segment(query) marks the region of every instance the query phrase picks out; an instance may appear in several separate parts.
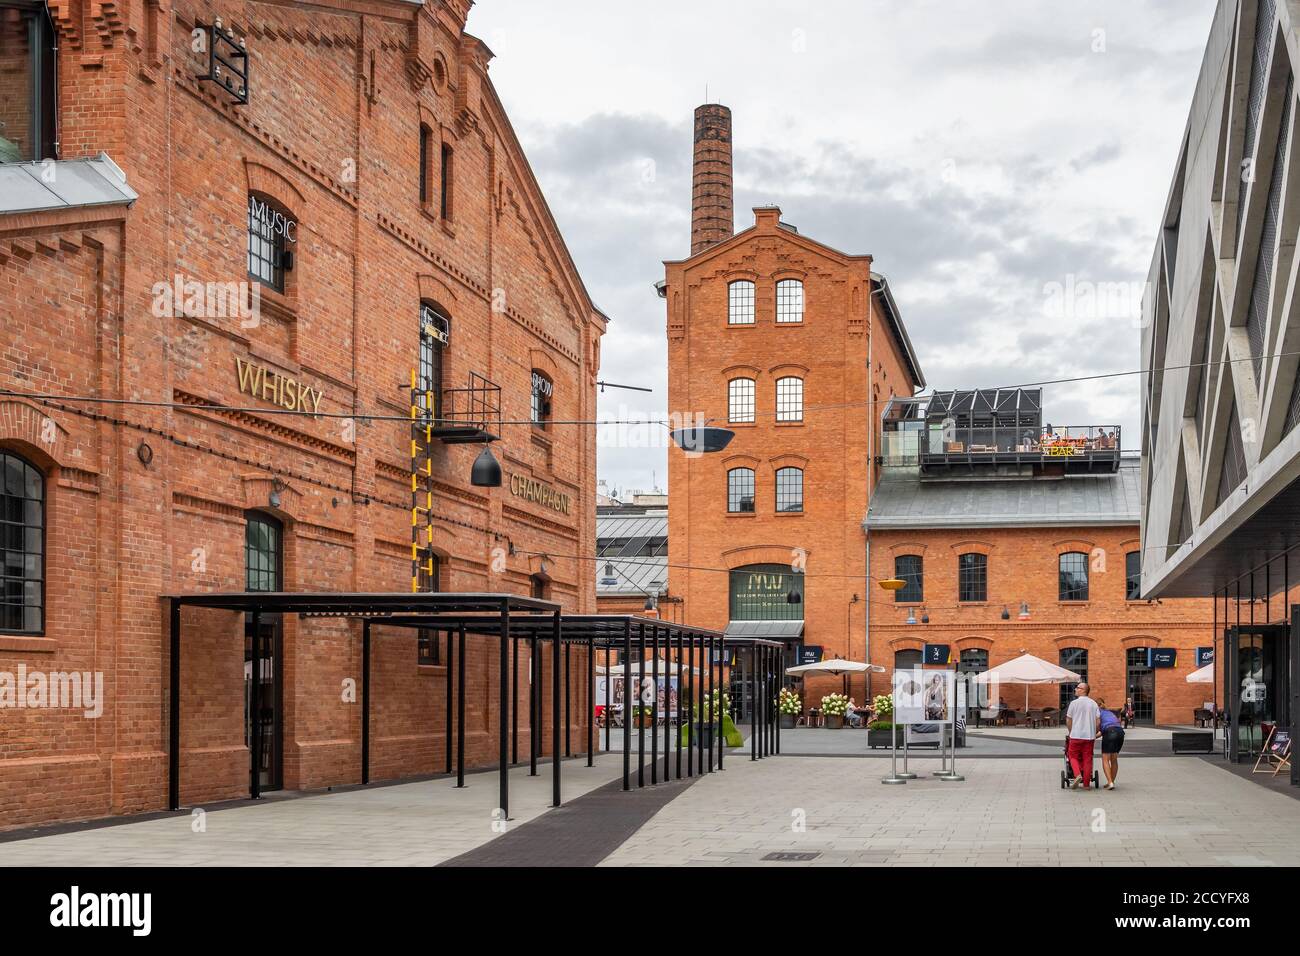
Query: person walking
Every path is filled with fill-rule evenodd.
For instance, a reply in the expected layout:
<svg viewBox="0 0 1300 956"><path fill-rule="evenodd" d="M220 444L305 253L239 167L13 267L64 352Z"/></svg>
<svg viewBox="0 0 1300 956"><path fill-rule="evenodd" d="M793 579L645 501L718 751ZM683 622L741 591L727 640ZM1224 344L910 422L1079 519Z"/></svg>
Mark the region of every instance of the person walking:
<svg viewBox="0 0 1300 956"><path fill-rule="evenodd" d="M1107 780L1105 789L1114 790L1118 771L1118 757L1123 745L1125 733L1118 716L1112 711L1106 708L1104 700L1098 699L1097 704L1099 708L1099 732L1101 740L1102 768Z"/></svg>
<svg viewBox="0 0 1300 956"><path fill-rule="evenodd" d="M1067 755L1075 775L1070 789L1089 789L1092 775L1092 763L1095 739L1100 733L1100 717L1098 705L1088 696L1089 686L1085 681L1076 686L1075 697L1067 710L1066 721L1068 730Z"/></svg>

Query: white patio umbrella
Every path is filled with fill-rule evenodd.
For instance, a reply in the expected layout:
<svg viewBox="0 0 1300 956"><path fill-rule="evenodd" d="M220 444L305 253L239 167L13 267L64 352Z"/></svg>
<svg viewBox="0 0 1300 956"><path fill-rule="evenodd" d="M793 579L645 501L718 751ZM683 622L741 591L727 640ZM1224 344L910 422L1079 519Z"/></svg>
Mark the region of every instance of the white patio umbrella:
<svg viewBox="0 0 1300 956"><path fill-rule="evenodd" d="M788 675L802 675L810 673L828 673L833 675L868 672L885 673L885 668L881 666L862 662L842 659L832 659L788 668L784 672Z"/></svg>
<svg viewBox="0 0 1300 956"><path fill-rule="evenodd" d="M1030 654L1025 654L1019 657L976 675L974 679L976 684L1008 683L1012 684L1019 683L1025 684L1025 709L1028 710L1028 692L1030 684L1055 684L1080 682L1084 679L1078 674Z"/></svg>
<svg viewBox="0 0 1300 956"><path fill-rule="evenodd" d="M1211 662L1192 672L1186 677L1186 681L1190 683L1201 683L1214 684L1214 664Z"/></svg>
<svg viewBox="0 0 1300 956"><path fill-rule="evenodd" d="M617 677L625 677L629 671L634 678L639 677L650 678L654 676L655 665L653 660L637 660L606 667L599 665L595 665L594 672L599 675L611 675ZM699 674L699 668L693 669L681 664L661 659L658 662L658 672L661 677L671 677L686 673Z"/></svg>

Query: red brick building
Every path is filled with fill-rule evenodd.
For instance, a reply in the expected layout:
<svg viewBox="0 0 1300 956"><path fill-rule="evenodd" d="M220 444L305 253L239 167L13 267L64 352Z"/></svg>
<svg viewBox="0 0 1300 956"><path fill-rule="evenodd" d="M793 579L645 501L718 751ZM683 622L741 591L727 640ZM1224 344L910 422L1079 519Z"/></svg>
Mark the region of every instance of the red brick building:
<svg viewBox="0 0 1300 956"><path fill-rule="evenodd" d="M892 594L873 587L869 632L871 661L889 670L921 664L925 645L938 645L958 671L972 675L1027 653L1080 674L1091 683L1093 696L1115 709L1132 696L1139 723L1188 724L1206 701L1223 700L1212 684L1187 683L1187 675L1199 667L1198 648L1213 650L1214 611L1208 599L1148 601L1141 598L1140 462L1120 454L1117 427L1044 425L1038 389L938 392L924 399L895 402L885 410L881 477L865 521L873 582L896 577L906 585ZM1060 708L1072 698L1074 684L1030 686L1027 699L1029 709ZM1002 685L996 693L1015 711L1026 710L1025 685ZM888 674L873 677L873 692L889 693L890 679Z"/></svg>
<svg viewBox="0 0 1300 956"><path fill-rule="evenodd" d="M205 590L410 591L412 578L411 370L442 418L499 419L502 488L471 487L468 475L480 445L434 442L415 498L432 501L432 530L416 527L421 588L545 595L575 612L596 609L589 564L566 557L594 552L595 433L547 427L546 420L593 418L600 340L607 321L587 295L486 71L492 52L464 29L470 0L271 2L0 0L6 110L0 169L0 386L16 394L0 398L0 454L6 471L0 673L102 673L102 712L6 705L0 680L0 827L157 809L166 801L167 668L163 595ZM264 787L310 788L359 780L360 711L339 690L361 673L359 626L343 620L269 621L270 658L259 667L273 711L261 774ZM247 794L251 767L243 700L253 671L241 615L186 609L181 798L187 805ZM376 627L371 755L373 780L442 770L444 647ZM494 759L497 687L492 652L471 650L466 737L471 765Z"/></svg>
<svg viewBox="0 0 1300 956"><path fill-rule="evenodd" d="M673 448L669 454L669 591L682 599L683 618L707 627L786 640L791 663L800 645L820 647L825 657L863 657L867 583L865 539L861 524L872 491L875 417L869 403L912 393L924 382L885 278L874 272L870 255L848 255L801 234L773 207L755 208L753 225L733 235L730 111L708 104L696 110L691 257L666 263L661 295L666 299L670 411L705 418L736 432L724 453L692 456Z"/></svg>

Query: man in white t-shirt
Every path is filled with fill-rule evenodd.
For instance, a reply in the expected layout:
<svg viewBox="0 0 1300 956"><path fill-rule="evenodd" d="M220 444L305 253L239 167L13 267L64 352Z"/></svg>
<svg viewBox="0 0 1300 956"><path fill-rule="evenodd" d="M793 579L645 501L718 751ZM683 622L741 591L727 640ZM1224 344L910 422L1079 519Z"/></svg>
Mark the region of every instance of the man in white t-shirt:
<svg viewBox="0 0 1300 956"><path fill-rule="evenodd" d="M1076 686L1075 697L1067 709L1066 722L1068 730L1067 755L1075 776L1070 789L1089 789L1092 776L1092 764L1095 739L1100 735L1100 708L1089 696L1089 686L1085 681Z"/></svg>

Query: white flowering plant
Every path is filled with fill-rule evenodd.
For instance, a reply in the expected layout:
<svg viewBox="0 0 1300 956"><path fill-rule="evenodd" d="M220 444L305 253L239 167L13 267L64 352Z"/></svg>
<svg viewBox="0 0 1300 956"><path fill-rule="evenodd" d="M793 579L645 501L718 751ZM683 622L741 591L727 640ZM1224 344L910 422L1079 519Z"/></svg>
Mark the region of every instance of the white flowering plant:
<svg viewBox="0 0 1300 956"><path fill-rule="evenodd" d="M872 706L878 718L885 718L891 716L893 711L893 703L892 694L881 694L874 697L872 702Z"/></svg>
<svg viewBox="0 0 1300 956"><path fill-rule="evenodd" d="M778 709L781 714L797 716L802 712L802 702L798 694L789 688L781 688L777 701Z"/></svg>
<svg viewBox="0 0 1300 956"><path fill-rule="evenodd" d="M822 711L825 716L837 716L842 717L846 715L848 707L848 698L845 694L831 693L821 698Z"/></svg>

